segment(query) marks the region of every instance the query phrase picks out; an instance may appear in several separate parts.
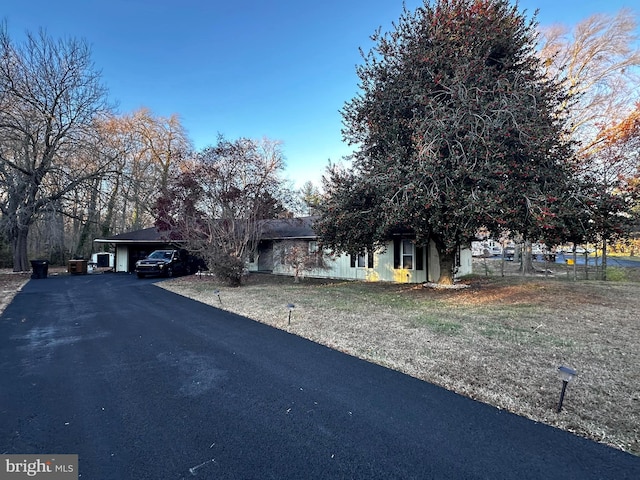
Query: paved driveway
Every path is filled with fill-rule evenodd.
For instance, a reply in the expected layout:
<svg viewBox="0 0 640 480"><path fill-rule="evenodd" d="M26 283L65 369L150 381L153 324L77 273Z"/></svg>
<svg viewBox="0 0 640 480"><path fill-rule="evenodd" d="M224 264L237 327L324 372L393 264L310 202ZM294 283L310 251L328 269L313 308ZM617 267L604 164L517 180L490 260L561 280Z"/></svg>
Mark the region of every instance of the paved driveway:
<svg viewBox="0 0 640 480"><path fill-rule="evenodd" d="M640 458L510 414L241 317L183 298L127 274L50 277L29 282L0 318L0 453L78 453L80 479L186 479L196 477L214 479L410 479L447 478L528 479L640 479Z"/></svg>

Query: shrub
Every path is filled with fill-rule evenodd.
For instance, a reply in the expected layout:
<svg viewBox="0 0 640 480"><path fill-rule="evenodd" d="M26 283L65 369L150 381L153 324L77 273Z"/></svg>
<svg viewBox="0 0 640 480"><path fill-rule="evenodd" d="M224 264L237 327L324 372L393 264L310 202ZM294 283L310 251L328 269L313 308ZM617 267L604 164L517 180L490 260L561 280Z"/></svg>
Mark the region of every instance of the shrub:
<svg viewBox="0 0 640 480"><path fill-rule="evenodd" d="M221 280L225 282L232 287L236 287L241 285L246 272L245 261L237 256L221 251L215 253L207 262L212 272Z"/></svg>
<svg viewBox="0 0 640 480"><path fill-rule="evenodd" d="M607 267L606 272L606 280L614 282L623 282L628 281L627 273L624 269L617 267Z"/></svg>

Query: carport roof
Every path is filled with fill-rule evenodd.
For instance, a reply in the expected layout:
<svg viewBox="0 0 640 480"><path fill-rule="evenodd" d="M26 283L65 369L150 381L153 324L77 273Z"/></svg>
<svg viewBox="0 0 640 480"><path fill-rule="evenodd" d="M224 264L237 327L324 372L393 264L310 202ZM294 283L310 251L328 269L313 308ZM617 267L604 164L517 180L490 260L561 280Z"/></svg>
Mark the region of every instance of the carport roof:
<svg viewBox="0 0 640 480"><path fill-rule="evenodd" d="M151 227L145 229L128 232L102 238L95 239L94 242L99 243L127 244L138 243L151 244L155 243L159 244L174 243L180 243L182 240L169 240L155 227Z"/></svg>

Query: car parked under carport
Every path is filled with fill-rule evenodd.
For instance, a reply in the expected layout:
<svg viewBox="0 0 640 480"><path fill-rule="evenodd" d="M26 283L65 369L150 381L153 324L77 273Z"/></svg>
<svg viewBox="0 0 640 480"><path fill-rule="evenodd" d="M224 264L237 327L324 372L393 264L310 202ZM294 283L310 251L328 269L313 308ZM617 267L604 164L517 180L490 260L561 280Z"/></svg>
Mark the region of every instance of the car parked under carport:
<svg viewBox="0 0 640 480"><path fill-rule="evenodd" d="M140 260L136 262L135 272L140 279L148 276L157 276L172 277L175 275L188 275L192 273L191 268L191 264L188 253L184 250L169 249L165 250L156 250L144 259Z"/></svg>

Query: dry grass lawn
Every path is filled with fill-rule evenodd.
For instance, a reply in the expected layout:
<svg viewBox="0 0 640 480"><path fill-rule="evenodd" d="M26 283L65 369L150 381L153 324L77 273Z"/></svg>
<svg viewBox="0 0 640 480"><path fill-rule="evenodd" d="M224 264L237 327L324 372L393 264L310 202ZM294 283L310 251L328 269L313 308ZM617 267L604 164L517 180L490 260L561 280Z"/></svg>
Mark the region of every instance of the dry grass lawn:
<svg viewBox="0 0 640 480"><path fill-rule="evenodd" d="M15 295L27 282L30 278L30 273L23 272L15 273L8 269L0 269L0 315L11 301Z"/></svg>
<svg viewBox="0 0 640 480"><path fill-rule="evenodd" d="M640 283L569 280L566 272L562 271L553 276L523 277L511 275L477 276L465 281L470 288L458 290L436 290L413 285L326 281L307 279L296 285L291 278L252 274L243 288L229 288L209 277L185 277L163 282L159 286L199 301L243 315L344 352L442 386L461 394L546 424L640 455L640 351ZM556 370L562 364L578 370L578 378L569 385L562 412L556 413L561 386ZM288 303L295 304L289 325Z"/></svg>

